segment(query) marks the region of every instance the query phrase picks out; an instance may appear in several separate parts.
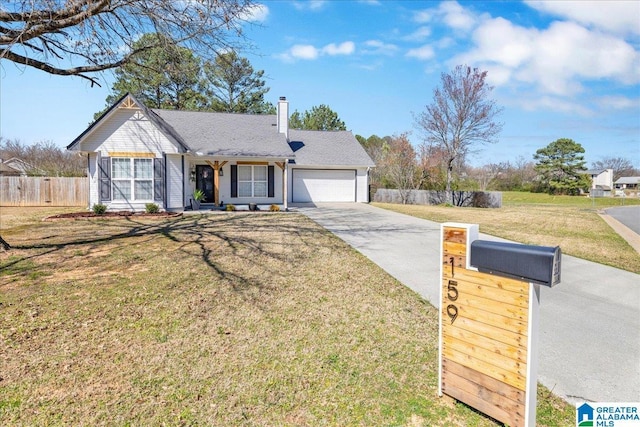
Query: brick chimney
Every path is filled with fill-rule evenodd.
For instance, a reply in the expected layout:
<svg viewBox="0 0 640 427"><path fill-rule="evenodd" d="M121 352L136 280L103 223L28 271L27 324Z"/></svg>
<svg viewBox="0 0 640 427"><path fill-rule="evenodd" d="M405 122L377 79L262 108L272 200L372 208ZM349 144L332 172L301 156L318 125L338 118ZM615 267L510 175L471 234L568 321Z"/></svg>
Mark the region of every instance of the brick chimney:
<svg viewBox="0 0 640 427"><path fill-rule="evenodd" d="M279 99L277 109L277 128L279 133L283 133L288 141L289 119L289 104L285 96L281 96Z"/></svg>

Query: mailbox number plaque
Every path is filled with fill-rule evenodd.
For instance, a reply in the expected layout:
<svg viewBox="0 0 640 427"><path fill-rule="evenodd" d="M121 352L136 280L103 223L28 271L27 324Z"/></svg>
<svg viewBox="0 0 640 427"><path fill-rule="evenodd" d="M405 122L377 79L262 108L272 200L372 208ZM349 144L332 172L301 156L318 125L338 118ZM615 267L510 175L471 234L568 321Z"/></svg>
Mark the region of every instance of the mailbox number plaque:
<svg viewBox="0 0 640 427"><path fill-rule="evenodd" d="M538 286L526 282L479 272L468 265L468 247L478 234L478 225L455 224L449 223L442 226L440 321L440 394L446 394L510 426L535 426L535 373L531 376L531 353L530 302L538 297Z"/></svg>
<svg viewBox="0 0 640 427"><path fill-rule="evenodd" d="M449 280L447 287L447 298L450 303L447 306L446 310L447 314L450 319L452 324L454 323L458 315L458 307L454 304L458 297L457 282L453 280ZM450 259L453 261L453 258Z"/></svg>

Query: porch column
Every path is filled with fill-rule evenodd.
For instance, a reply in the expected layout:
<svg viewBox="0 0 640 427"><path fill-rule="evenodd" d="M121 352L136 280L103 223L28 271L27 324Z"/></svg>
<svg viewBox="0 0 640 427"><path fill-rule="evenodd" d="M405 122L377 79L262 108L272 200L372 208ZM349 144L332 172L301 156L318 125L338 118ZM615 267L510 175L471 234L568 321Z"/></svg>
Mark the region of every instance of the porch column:
<svg viewBox="0 0 640 427"><path fill-rule="evenodd" d="M214 204L217 205L219 204L219 162L215 160L213 168L214 172Z"/></svg>
<svg viewBox="0 0 640 427"><path fill-rule="evenodd" d="M283 193L284 209L287 210L288 208L288 190L287 192L288 186L288 162L285 158L283 172Z"/></svg>
<svg viewBox="0 0 640 427"><path fill-rule="evenodd" d="M228 162L226 161L221 162L217 161L212 162L208 160L205 162L210 165L213 169L214 173L214 204L219 205L219 172L222 167Z"/></svg>
<svg viewBox="0 0 640 427"><path fill-rule="evenodd" d="M284 207L286 210L288 205L287 202L287 164L288 162L286 158L283 162L275 162L276 165L282 170L283 174L282 186L283 202Z"/></svg>

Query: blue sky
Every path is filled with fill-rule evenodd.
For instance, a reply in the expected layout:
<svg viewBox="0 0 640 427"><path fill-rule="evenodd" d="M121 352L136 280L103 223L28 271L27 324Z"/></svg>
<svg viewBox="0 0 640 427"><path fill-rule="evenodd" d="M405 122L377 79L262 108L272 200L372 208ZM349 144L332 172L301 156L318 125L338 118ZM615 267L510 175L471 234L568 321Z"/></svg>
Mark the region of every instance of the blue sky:
<svg viewBox="0 0 640 427"><path fill-rule="evenodd" d="M605 156L626 157L640 168L640 1L463 2L405 1L262 1L253 16L254 25L245 29L254 49L240 53L248 58L255 69L264 70L270 90L266 99L276 104L279 95L288 97L291 111L303 111L324 103L334 109L354 134L383 136L411 132L410 139L417 146L422 138L414 123L414 114L419 114L431 102L434 88L440 84L441 75L461 63L487 70L495 99L504 110L500 120L505 124L498 143L484 147L469 160L475 165L514 160L521 156L530 161L536 150L559 138L570 138L582 144L588 164ZM95 113L103 108L113 80L112 73L103 73L103 88L92 88L81 78L52 76L36 70L18 67L3 59L0 70L0 135L27 143L48 140L64 147L86 128Z"/></svg>

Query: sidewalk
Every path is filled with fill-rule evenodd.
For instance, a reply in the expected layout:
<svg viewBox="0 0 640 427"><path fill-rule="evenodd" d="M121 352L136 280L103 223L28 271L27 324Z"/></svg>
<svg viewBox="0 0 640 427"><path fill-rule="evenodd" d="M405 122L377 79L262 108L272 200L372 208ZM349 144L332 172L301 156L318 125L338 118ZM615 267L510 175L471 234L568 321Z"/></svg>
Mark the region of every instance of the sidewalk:
<svg viewBox="0 0 640 427"><path fill-rule="evenodd" d="M605 212L599 212L598 215L618 234L631 246L636 250L636 252L640 253L640 236L632 230Z"/></svg>
<svg viewBox="0 0 640 427"><path fill-rule="evenodd" d="M552 288L541 287L539 370L538 380L556 394L573 403L580 401L609 402L640 401L640 275L563 255L560 284ZM439 305L439 264L440 224L396 213L364 204L344 204L321 204L316 207L303 207L296 209L351 245L405 285L419 294L435 306ZM480 239L500 240L481 233Z"/></svg>

